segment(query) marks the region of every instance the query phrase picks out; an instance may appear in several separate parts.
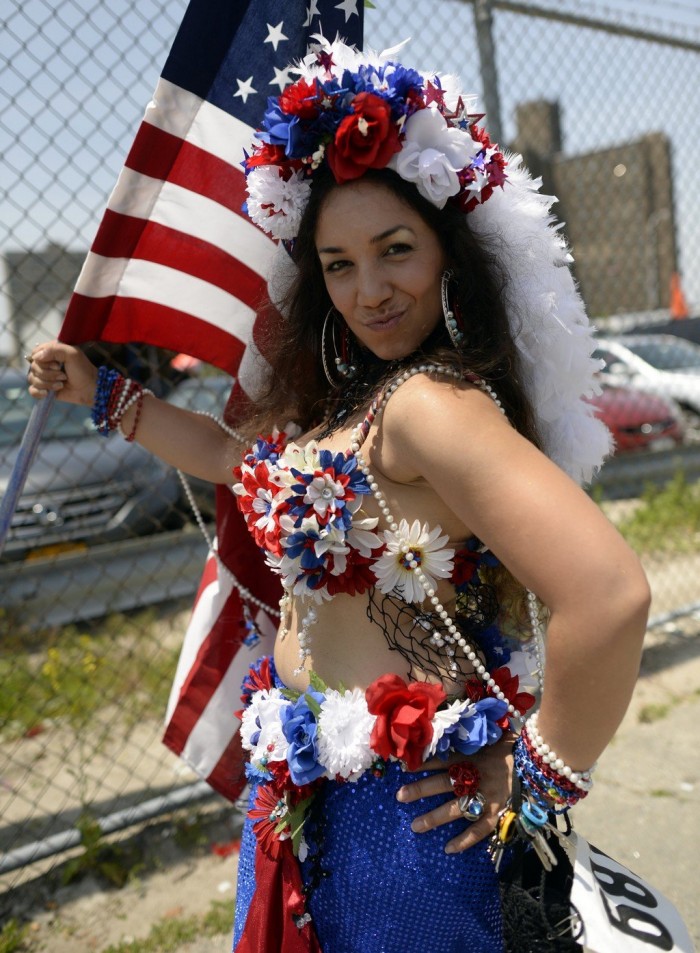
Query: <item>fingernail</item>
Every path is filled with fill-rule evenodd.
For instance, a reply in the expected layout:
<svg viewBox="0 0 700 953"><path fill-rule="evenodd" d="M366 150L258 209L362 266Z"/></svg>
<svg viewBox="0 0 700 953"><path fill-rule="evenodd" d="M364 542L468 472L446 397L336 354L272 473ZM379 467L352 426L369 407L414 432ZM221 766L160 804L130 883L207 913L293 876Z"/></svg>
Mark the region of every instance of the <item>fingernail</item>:
<svg viewBox="0 0 700 953"><path fill-rule="evenodd" d="M449 843L445 846L444 850L446 854L453 854L457 853L457 848Z"/></svg>
<svg viewBox="0 0 700 953"><path fill-rule="evenodd" d="M63 384L61 381L54 383L53 388L56 390L62 389L64 385Z"/></svg>
<svg viewBox="0 0 700 953"><path fill-rule="evenodd" d="M424 832L427 828L425 822L418 818L415 818L411 824L411 828L413 832L417 833Z"/></svg>
<svg viewBox="0 0 700 953"><path fill-rule="evenodd" d="M397 792L396 794L396 798L397 800L402 802L406 800L406 793L404 788L400 788Z"/></svg>
<svg viewBox="0 0 700 953"><path fill-rule="evenodd" d="M43 350L39 350L32 355L33 360L42 360L44 355L44 354Z"/></svg>

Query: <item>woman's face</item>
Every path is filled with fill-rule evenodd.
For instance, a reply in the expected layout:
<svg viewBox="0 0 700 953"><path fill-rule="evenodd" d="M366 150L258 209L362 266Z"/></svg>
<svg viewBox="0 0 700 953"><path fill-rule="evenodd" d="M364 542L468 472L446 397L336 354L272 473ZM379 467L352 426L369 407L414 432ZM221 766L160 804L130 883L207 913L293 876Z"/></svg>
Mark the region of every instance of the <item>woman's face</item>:
<svg viewBox="0 0 700 953"><path fill-rule="evenodd" d="M442 319L440 287L442 273L445 267L445 256L437 236L416 211L402 201L389 189L378 183L360 181L335 188L324 201L317 224L315 241L327 289L333 304L359 342L384 361L407 357L424 342Z"/></svg>

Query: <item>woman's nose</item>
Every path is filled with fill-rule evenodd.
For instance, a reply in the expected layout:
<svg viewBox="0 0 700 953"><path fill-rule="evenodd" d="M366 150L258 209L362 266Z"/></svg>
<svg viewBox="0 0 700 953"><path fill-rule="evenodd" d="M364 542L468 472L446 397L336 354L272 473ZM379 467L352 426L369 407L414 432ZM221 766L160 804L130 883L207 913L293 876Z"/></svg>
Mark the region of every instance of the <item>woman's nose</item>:
<svg viewBox="0 0 700 953"><path fill-rule="evenodd" d="M381 269L371 266L366 267L358 269L357 302L361 307L372 308L377 308L392 296L392 287Z"/></svg>

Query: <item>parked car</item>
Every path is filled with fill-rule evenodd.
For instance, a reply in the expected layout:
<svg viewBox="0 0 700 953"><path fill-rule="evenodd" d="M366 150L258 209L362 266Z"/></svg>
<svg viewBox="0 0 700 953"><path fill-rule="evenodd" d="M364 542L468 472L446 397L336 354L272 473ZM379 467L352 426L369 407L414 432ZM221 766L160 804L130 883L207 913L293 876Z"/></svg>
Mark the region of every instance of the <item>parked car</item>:
<svg viewBox="0 0 700 953"><path fill-rule="evenodd" d="M596 408L596 414L606 425L615 439L616 454L643 450L669 450L682 443L685 436L685 426L680 409L675 402L648 392L604 385L601 394L587 400Z"/></svg>
<svg viewBox="0 0 700 953"><path fill-rule="evenodd" d="M229 376L222 375L200 378L190 378L176 387L166 399L175 406L222 417L233 382ZM215 519L216 501L216 493L214 484L188 475L187 480L197 505L205 520ZM179 505L182 511L189 519L193 517L192 509L183 489Z"/></svg>
<svg viewBox="0 0 700 953"><path fill-rule="evenodd" d="M86 549L90 544L110 542L182 525L182 515L177 506L181 490L175 471L161 463L138 444L128 443L117 434L105 439L98 434L91 422L89 409L81 406L56 402L50 414L33 464L13 518L2 557L3 561L47 557L74 550ZM0 496L5 492L34 402L27 392L25 376L20 372L10 368L0 370Z"/></svg>
<svg viewBox="0 0 700 953"><path fill-rule="evenodd" d="M700 416L700 345L669 335L658 335L648 334L598 339L595 356L604 359L602 373L609 384L650 392L676 401L687 411Z"/></svg>

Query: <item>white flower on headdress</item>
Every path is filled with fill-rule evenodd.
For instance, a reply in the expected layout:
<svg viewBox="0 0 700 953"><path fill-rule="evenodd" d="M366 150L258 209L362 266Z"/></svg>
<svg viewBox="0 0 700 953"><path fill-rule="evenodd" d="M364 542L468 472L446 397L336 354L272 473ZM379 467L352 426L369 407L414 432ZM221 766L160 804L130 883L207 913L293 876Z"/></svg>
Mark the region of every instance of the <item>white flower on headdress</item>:
<svg viewBox="0 0 700 953"><path fill-rule="evenodd" d="M319 761L326 769L329 776L333 778L339 775L345 778L354 777L371 766L375 756L369 744L369 739L377 717L369 713L364 692L357 688L351 691L347 690L343 693L333 690L327 690L317 721L318 725L317 746Z"/></svg>
<svg viewBox="0 0 700 953"><path fill-rule="evenodd" d="M247 207L250 218L275 239L292 239L298 234L301 218L309 200L310 184L301 171L293 171L286 182L278 165L263 165L253 169L247 176L247 186L248 196Z"/></svg>
<svg viewBox="0 0 700 953"><path fill-rule="evenodd" d="M438 208L443 208L449 197L457 194L461 188L457 173L470 164L481 147L466 133L456 128L448 126L443 116L435 109L428 107L415 112L406 122L403 129L405 136L401 151L395 154L388 163L388 167L394 169L403 179L414 183L420 193Z"/></svg>
<svg viewBox="0 0 700 953"><path fill-rule="evenodd" d="M240 731L242 747L251 752L251 761L256 762L280 761L286 758L288 743L283 733L280 713L280 709L289 703L282 695L280 689L270 688L253 693L250 704L243 712Z"/></svg>
<svg viewBox="0 0 700 953"><path fill-rule="evenodd" d="M438 525L430 532L427 524L421 525L417 519L409 528L407 520L401 520L397 532L385 531L386 550L373 566L380 591L388 593L397 588L406 602L422 602L425 598L425 590L409 563L415 561L426 578L428 587L436 588L438 578L449 578L453 568L454 549L444 547L450 537L441 534L443 529ZM408 551L401 547L408 544Z"/></svg>

